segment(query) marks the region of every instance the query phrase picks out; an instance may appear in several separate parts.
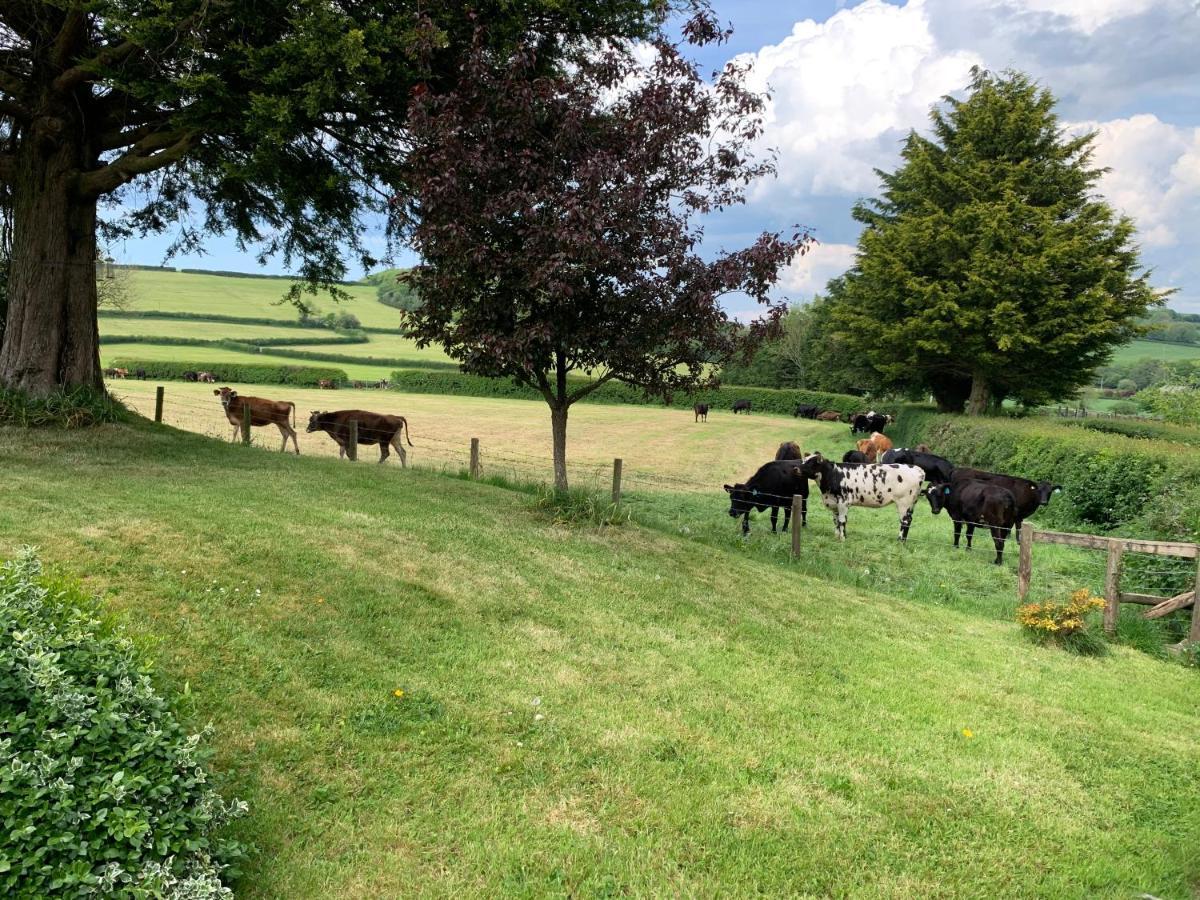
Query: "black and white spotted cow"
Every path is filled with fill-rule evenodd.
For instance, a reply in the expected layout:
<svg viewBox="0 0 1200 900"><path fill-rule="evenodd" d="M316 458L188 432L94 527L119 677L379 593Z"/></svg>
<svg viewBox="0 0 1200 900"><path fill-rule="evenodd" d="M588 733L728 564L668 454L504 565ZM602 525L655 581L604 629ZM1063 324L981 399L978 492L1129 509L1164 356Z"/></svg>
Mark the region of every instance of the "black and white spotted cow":
<svg viewBox="0 0 1200 900"><path fill-rule="evenodd" d="M879 508L892 503L896 504L900 521L899 539L905 542L911 524L913 510L921 494L921 487L925 474L919 467L899 464L875 465L839 465L818 454L812 454L804 459L796 470L799 475L815 481L821 493L824 505L833 512L838 540L845 540L848 508L852 506Z"/></svg>

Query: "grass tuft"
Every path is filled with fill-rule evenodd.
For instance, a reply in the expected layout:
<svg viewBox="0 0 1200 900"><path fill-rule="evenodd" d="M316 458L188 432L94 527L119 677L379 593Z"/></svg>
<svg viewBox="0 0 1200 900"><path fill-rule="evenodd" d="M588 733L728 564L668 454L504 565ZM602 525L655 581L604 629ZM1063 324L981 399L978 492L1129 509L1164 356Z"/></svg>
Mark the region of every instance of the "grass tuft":
<svg viewBox="0 0 1200 900"><path fill-rule="evenodd" d="M19 391L0 390L0 424L25 428L44 427L67 429L84 428L100 424L132 421L132 416L122 403L103 391L85 387L59 390L45 397L36 398Z"/></svg>
<svg viewBox="0 0 1200 900"><path fill-rule="evenodd" d="M577 489L560 491L547 487L542 487L535 493L534 508L551 517L555 524L574 525L619 526L630 521L631 515L627 507L613 503L609 497L599 493Z"/></svg>

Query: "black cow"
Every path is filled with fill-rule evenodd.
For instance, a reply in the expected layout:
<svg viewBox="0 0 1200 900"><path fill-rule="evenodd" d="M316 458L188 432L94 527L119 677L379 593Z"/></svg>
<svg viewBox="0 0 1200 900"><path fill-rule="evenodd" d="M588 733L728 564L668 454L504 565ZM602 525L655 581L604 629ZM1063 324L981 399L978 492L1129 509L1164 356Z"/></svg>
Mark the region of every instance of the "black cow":
<svg viewBox="0 0 1200 900"><path fill-rule="evenodd" d="M925 480L932 484L943 484L948 483L953 479L954 467L950 461L942 457L924 451L905 448L894 448L883 453L880 462L885 463L894 463L912 465L916 465L924 471L926 476Z"/></svg>
<svg viewBox="0 0 1200 900"><path fill-rule="evenodd" d="M796 406L793 416L798 418L815 419L820 411L819 406L808 404L801 404Z"/></svg>
<svg viewBox="0 0 1200 900"><path fill-rule="evenodd" d="M736 414L740 412L750 413L751 409L751 401L746 399L740 399L733 402L732 409L733 413Z"/></svg>
<svg viewBox="0 0 1200 900"><path fill-rule="evenodd" d="M702 420L706 422L709 411L709 405L702 403L696 403L693 408L694 414L694 421L697 422Z"/></svg>
<svg viewBox="0 0 1200 900"><path fill-rule="evenodd" d="M962 526L966 523L967 549L971 550L974 531L977 525L990 528L996 551L995 564L1002 565L1005 542L1017 520L1017 502L1012 492L996 483L974 480L957 480L950 484L939 484L930 487L926 493L933 514L938 514L942 508L946 509L954 523L954 547L958 548Z"/></svg>
<svg viewBox="0 0 1200 900"><path fill-rule="evenodd" d="M147 376L147 371L143 368L138 368L135 372L135 377L139 380L146 380Z"/></svg>
<svg viewBox="0 0 1200 900"><path fill-rule="evenodd" d="M1035 482L1031 480L1002 474L992 473L977 469L960 467L954 470L952 482L975 480L995 483L1011 492L1016 502L1016 512L1015 527L1019 530L1024 520L1034 514L1039 507L1049 503L1052 495L1061 491L1062 487L1047 481Z"/></svg>
<svg viewBox="0 0 1200 900"><path fill-rule="evenodd" d="M864 453L858 450L850 450L843 455L842 464L859 465L867 464L871 462Z"/></svg>
<svg viewBox="0 0 1200 900"><path fill-rule="evenodd" d="M782 443L777 450L775 460L799 460L803 458L803 454L799 445L791 441Z"/></svg>
<svg viewBox="0 0 1200 900"><path fill-rule="evenodd" d="M875 432L884 432L886 426L893 421L893 417L873 412L855 414L851 420L851 434L863 433L868 434Z"/></svg>
<svg viewBox="0 0 1200 900"><path fill-rule="evenodd" d="M195 371L184 371L183 376L184 380L190 382L199 382L199 373Z"/></svg>
<svg viewBox="0 0 1200 900"><path fill-rule="evenodd" d="M793 497L797 495L801 496L801 527L806 527L807 501L809 493L808 479L798 474L797 460L775 460L762 465L747 482L722 486L730 496L729 516L742 518L742 535L749 534L749 514L751 510L763 511L770 508L772 532L776 531L778 511L782 507L784 511L783 531L787 532L791 516Z"/></svg>

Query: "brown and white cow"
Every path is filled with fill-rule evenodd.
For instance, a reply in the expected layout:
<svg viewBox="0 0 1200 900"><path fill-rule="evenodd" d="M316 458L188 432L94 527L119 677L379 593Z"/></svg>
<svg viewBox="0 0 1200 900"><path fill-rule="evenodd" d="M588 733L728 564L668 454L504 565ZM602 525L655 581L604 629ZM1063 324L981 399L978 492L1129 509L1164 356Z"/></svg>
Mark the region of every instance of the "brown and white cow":
<svg viewBox="0 0 1200 900"><path fill-rule="evenodd" d="M406 454L402 439L407 428L406 417L352 409L329 412L312 411L306 431L310 433L320 430L324 431L339 445L339 458L346 456L350 438L350 424L352 420L357 422L357 444L362 445L380 444L380 463L384 463L389 456L389 446L395 449L399 455L402 467L406 467ZM409 447L413 446L409 432L407 436Z"/></svg>
<svg viewBox="0 0 1200 900"><path fill-rule="evenodd" d="M831 410L826 410L817 414L816 419L820 421L828 421L837 422L841 421L841 415L839 412Z"/></svg>
<svg viewBox="0 0 1200 900"><path fill-rule="evenodd" d="M872 463L878 462L882 454L893 448L893 443L887 436L879 432L874 432L869 439L860 440L856 442L857 449Z"/></svg>
<svg viewBox="0 0 1200 900"><path fill-rule="evenodd" d="M297 456L299 452L295 422L295 407L294 403L249 396L243 396L228 387L223 387L212 392L220 399L228 420L233 426L232 440L236 440L241 427L245 407L249 406L252 427L273 424L277 426L282 436L281 452L285 451L287 442L290 436Z"/></svg>

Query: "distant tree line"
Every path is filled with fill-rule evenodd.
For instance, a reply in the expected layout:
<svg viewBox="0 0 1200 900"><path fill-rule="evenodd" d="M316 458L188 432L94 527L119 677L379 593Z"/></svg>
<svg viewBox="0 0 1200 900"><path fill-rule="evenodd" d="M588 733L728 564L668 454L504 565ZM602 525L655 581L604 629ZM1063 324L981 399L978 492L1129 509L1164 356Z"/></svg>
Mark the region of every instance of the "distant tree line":
<svg viewBox="0 0 1200 900"><path fill-rule="evenodd" d="M1186 344L1200 344L1200 314L1188 314L1164 308L1156 310L1139 322L1148 329L1144 335L1144 340Z"/></svg>

